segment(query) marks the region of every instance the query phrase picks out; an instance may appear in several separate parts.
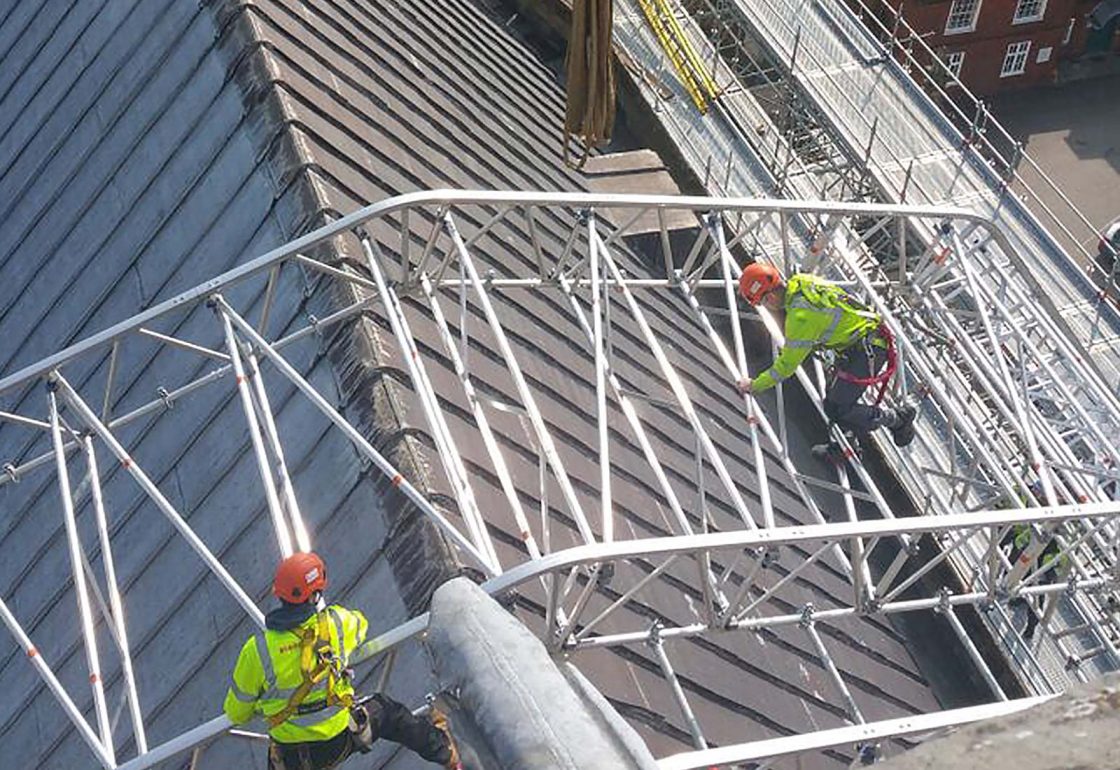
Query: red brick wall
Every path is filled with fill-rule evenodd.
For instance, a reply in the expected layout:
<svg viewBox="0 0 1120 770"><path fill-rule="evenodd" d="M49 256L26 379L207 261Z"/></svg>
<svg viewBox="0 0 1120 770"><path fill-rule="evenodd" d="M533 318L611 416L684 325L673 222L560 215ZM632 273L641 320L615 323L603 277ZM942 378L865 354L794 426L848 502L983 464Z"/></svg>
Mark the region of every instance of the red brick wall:
<svg viewBox="0 0 1120 770"><path fill-rule="evenodd" d="M933 50L944 57L953 52L965 52L960 79L979 96L1053 82L1058 59L1069 54L1083 37L1085 6L1091 10L1091 3L1078 0L1048 0L1041 21L1012 24L1018 0L982 0L974 31L944 34L952 0L939 0L935 2L917 2L913 0L901 0L904 17ZM1024 73L1000 78L1000 72L1009 44L1027 40L1031 42ZM1070 45L1066 46L1062 43L1071 18L1076 16L1075 33ZM1051 48L1049 61L1038 63L1039 50L1047 47Z"/></svg>

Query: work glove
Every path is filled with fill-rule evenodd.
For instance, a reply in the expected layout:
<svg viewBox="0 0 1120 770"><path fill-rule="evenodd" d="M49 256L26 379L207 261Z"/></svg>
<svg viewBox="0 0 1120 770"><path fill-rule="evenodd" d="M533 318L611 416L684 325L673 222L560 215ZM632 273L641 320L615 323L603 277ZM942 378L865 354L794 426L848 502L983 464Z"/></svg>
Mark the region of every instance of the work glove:
<svg viewBox="0 0 1120 770"><path fill-rule="evenodd" d="M444 712L433 705L430 710L430 719L434 727L443 733L446 738L449 754L449 758L445 766L449 770L464 770L459 755L456 744L452 735L447 717Z"/></svg>

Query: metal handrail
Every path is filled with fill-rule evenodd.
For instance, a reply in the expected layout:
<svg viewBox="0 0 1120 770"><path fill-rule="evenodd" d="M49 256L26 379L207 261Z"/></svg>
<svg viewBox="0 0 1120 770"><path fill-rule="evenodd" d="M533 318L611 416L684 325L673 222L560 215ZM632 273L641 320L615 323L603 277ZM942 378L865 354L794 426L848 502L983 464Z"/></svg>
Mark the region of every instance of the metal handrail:
<svg viewBox="0 0 1120 770"><path fill-rule="evenodd" d="M913 65L924 75L924 85L912 76L913 68L903 67L903 76L929 95L926 89L931 88L970 131L967 137L958 125L950 120L950 125L965 144L975 150L978 143L991 152L993 157L1003 166L1006 174L1032 196L1074 244L1082 255L1090 259L1086 269L1091 273L1104 272L1080 240L1075 237L1018 171L1018 164L1025 161L1043 180L1046 192L1054 193L1089 231L1103 242L1115 260L1117 252L1104 236L1103 230L1095 226L1044 170L1022 145L988 110L984 101L973 93L933 50L922 36L906 21L902 12L883 0L876 1L895 21L889 30L879 16L864 0L845 0L840 4L850 11L849 2L865 12L879 30L888 36L885 53L901 52L906 63ZM974 110L971 118L954 97L942 88L930 68L944 76ZM988 128L994 128L1014 151L1014 157L1009 160L989 137ZM928 55L929 62L920 61L903 42L904 36L907 43L916 42L920 50ZM870 24L862 12L857 19L864 24ZM975 116L983 115L983 126L979 125Z"/></svg>

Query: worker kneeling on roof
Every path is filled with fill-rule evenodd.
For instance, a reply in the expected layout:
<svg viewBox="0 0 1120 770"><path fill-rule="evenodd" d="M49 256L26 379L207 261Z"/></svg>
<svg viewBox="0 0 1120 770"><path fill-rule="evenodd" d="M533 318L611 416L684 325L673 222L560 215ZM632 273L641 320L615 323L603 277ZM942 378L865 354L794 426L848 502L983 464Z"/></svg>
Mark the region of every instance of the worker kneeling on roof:
<svg viewBox="0 0 1120 770"><path fill-rule="evenodd" d="M322 592L327 586L327 574L324 562L315 553L296 553L281 561L275 575L273 590L282 605L266 615L266 632L252 635L241 648L223 709L233 724L243 724L259 713L268 723L270 736L269 770L320 770L334 767L355 752L368 752L377 738L383 737L404 745L428 760L448 768L462 768L443 713L433 708L431 721L413 716L405 706L378 693L356 704L347 660L367 636L367 620L361 612L323 602Z"/></svg>
<svg viewBox="0 0 1120 770"><path fill-rule="evenodd" d="M915 405L905 403L892 408L881 404L894 368L895 357L892 334L879 316L848 295L841 287L812 274L794 274L786 284L775 267L759 262L745 265L740 277L740 294L753 306L762 306L775 313L783 312L785 342L770 368L755 379L745 378L737 382L740 393L760 393L791 376L815 349L824 348L836 351L837 359L823 403L825 414L843 429L860 435L879 428L888 428L897 447L907 446L914 438ZM816 456L837 461L843 461L839 446L830 442L812 448ZM860 403L864 392L870 385L880 385L875 404Z"/></svg>

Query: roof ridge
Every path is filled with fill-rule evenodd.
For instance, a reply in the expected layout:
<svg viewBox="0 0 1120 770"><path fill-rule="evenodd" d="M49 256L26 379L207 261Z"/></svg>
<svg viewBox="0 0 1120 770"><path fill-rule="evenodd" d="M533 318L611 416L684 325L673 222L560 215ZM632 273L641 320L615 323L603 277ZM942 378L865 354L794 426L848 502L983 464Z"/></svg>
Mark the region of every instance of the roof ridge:
<svg viewBox="0 0 1120 770"><path fill-rule="evenodd" d="M334 207L316 172L323 172L305 138L295 128L300 122L272 53L274 47L254 14L256 4L251 0L217 0L205 3L214 15L219 37L218 48L227 61L227 76L238 84L247 116L248 133L273 181L277 199L291 195L294 204L286 208L290 216L281 225L292 239L321 226L341 215ZM378 325L363 313L341 323L323 338L319 354L328 358L340 395L340 410L348 411L348 417L427 498L439 497L433 483L433 464L424 442L416 437L417 430L406 422L402 383L411 381L396 362L385 354L395 346L383 343ZM380 492L397 499L384 507L391 524L383 546L406 605L413 614L426 609L434 588L459 571L460 564L446 539L385 477L376 481ZM319 274L304 272L307 305L321 307L320 318L370 296L370 292L352 283L319 280ZM332 265L346 264L366 274L355 238L338 237L308 255Z"/></svg>

